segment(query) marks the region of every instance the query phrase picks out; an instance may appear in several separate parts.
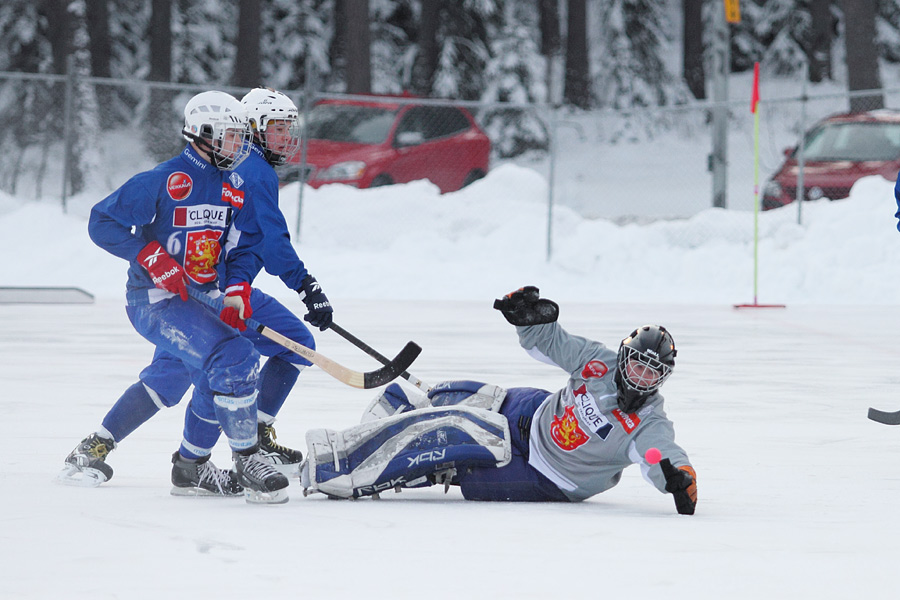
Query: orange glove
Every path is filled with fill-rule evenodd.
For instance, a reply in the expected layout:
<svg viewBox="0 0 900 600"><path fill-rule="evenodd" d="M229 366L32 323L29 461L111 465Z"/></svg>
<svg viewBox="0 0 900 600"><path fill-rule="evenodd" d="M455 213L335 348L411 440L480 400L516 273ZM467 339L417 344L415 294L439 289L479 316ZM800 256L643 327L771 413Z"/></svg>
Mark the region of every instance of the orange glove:
<svg viewBox="0 0 900 600"><path fill-rule="evenodd" d="M660 463L666 482L665 490L673 494L678 514L694 515L697 497L696 472L690 465L685 465L675 468L668 459L662 459Z"/></svg>

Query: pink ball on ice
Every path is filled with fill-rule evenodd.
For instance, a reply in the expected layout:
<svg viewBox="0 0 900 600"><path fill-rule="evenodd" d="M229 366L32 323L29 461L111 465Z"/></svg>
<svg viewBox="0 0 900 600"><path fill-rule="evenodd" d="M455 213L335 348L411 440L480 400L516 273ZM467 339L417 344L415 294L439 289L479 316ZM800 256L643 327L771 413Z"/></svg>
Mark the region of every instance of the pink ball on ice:
<svg viewBox="0 0 900 600"><path fill-rule="evenodd" d="M662 457L660 450L654 447L647 450L644 456L645 459L648 464L653 465L659 463Z"/></svg>

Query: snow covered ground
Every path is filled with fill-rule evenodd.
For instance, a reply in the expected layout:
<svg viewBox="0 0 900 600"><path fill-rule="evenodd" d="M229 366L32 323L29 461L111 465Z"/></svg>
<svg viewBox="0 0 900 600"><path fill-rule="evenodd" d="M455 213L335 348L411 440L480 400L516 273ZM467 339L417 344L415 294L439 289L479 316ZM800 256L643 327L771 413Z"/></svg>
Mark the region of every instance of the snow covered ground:
<svg viewBox="0 0 900 600"><path fill-rule="evenodd" d="M753 213L707 210L688 220L624 226L586 220L561 207L556 214L553 260L546 262L546 182L527 170L507 165L464 191L442 196L427 182L359 192L339 187L305 192L300 253L332 299L339 324L388 355L412 338L425 349L409 372L428 382L457 378L557 389L566 375L532 360L518 347L514 331L491 306L492 298L529 283L562 304L561 322L568 330L614 345L637 324L659 321L673 332L679 352L677 369L664 390L677 434L698 470L700 501L695 517L678 516L670 497L657 492L630 468L618 487L579 505L467 504L456 490L413 490L355 502L303 496L296 481L285 506L249 506L239 499L188 499L169 496L170 456L179 443L183 410L166 410L131 436L109 457L116 477L98 490L64 487L53 482L64 457L99 421L148 360L153 349L131 329L123 310L125 263L92 246L85 232L86 214L96 197L75 198L66 216L55 205L0 196L0 286L75 285L97 296L91 305L0 305L0 433L10 451L0 465L0 557L2 598L132 599L172 597L449 598L804 598L893 597L900 527L897 429L866 420L866 407L900 408L896 308L900 300L900 251L891 184L874 178L859 182L848 201L805 204L802 227L790 208L760 215L759 302L788 304L786 309L732 309L732 304L753 301ZM351 427L375 393L345 387L313 367L302 374L276 424L280 442L302 448L304 433L314 427ZM353 368L367 371L378 364L334 334L317 333L320 352ZM302 304L276 280L264 275L258 284L302 313ZM296 220L295 186L282 192L289 223ZM222 443L213 458L222 467L230 461Z"/></svg>

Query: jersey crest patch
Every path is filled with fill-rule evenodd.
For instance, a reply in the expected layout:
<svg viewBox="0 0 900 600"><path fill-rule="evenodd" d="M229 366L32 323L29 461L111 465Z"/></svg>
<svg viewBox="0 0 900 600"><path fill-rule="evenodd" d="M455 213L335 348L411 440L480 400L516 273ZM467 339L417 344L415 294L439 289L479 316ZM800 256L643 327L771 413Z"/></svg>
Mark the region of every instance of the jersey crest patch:
<svg viewBox="0 0 900 600"><path fill-rule="evenodd" d="M574 406L569 406L565 408L564 415L561 417L554 415L550 430L551 436L558 447L565 451L573 451L588 441L589 437L581 428L578 420L574 413Z"/></svg>
<svg viewBox="0 0 900 600"><path fill-rule="evenodd" d="M586 364L581 373L582 379L595 378L599 378L605 376L609 370L606 364L598 360L592 360Z"/></svg>
<svg viewBox="0 0 900 600"><path fill-rule="evenodd" d="M184 263L185 273L193 280L199 283L207 283L216 279L217 273L215 268L219 261L221 250L218 240L223 232L212 230L192 231L187 234Z"/></svg>
<svg viewBox="0 0 900 600"><path fill-rule="evenodd" d="M239 188L243 185L244 181L242 177L236 172L232 172L229 179L235 188Z"/></svg>
<svg viewBox="0 0 900 600"><path fill-rule="evenodd" d="M614 409L613 412L614 417L619 421L627 434L631 434L637 427L641 421L640 417L636 414L623 413L620 409Z"/></svg>
<svg viewBox="0 0 900 600"><path fill-rule="evenodd" d="M244 201L244 192L233 187L226 182L223 182L222 195L222 200L238 210L242 208Z"/></svg>
<svg viewBox="0 0 900 600"><path fill-rule="evenodd" d="M178 201L186 199L191 193L193 185L191 177L187 174L183 172L174 172L168 176L166 187L168 194L173 200Z"/></svg>

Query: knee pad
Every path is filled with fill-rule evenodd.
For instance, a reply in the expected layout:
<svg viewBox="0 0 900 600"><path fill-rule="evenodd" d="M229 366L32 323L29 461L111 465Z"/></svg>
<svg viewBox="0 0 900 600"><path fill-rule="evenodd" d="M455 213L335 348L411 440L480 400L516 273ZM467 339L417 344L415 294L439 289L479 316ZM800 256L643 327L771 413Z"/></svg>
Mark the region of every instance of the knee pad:
<svg viewBox="0 0 900 600"><path fill-rule="evenodd" d="M384 391L371 402L364 411L360 423L366 423L416 409L416 407L401 387L397 383L392 383L386 387ZM423 405L428 406L428 402L424 397L418 400L420 407Z"/></svg>
<svg viewBox="0 0 900 600"><path fill-rule="evenodd" d="M498 412L506 396L506 390L497 386L480 382L467 380L448 381L437 384L427 395L432 406L457 406L462 405L475 407Z"/></svg>
<svg viewBox="0 0 900 600"><path fill-rule="evenodd" d="M216 350L210 358L207 373L209 388L222 395L238 397L246 397L255 392L259 376L259 366L260 354L248 339L237 336L229 339Z"/></svg>
<svg viewBox="0 0 900 600"><path fill-rule="evenodd" d="M506 465L512 457L508 423L503 415L481 409L463 406L419 409L357 426L342 432L324 429L312 430L307 433L308 455L301 468L301 479L306 493L321 492L334 497L347 498L370 495L392 488L416 487L434 484L436 474L475 466L496 467Z"/></svg>

